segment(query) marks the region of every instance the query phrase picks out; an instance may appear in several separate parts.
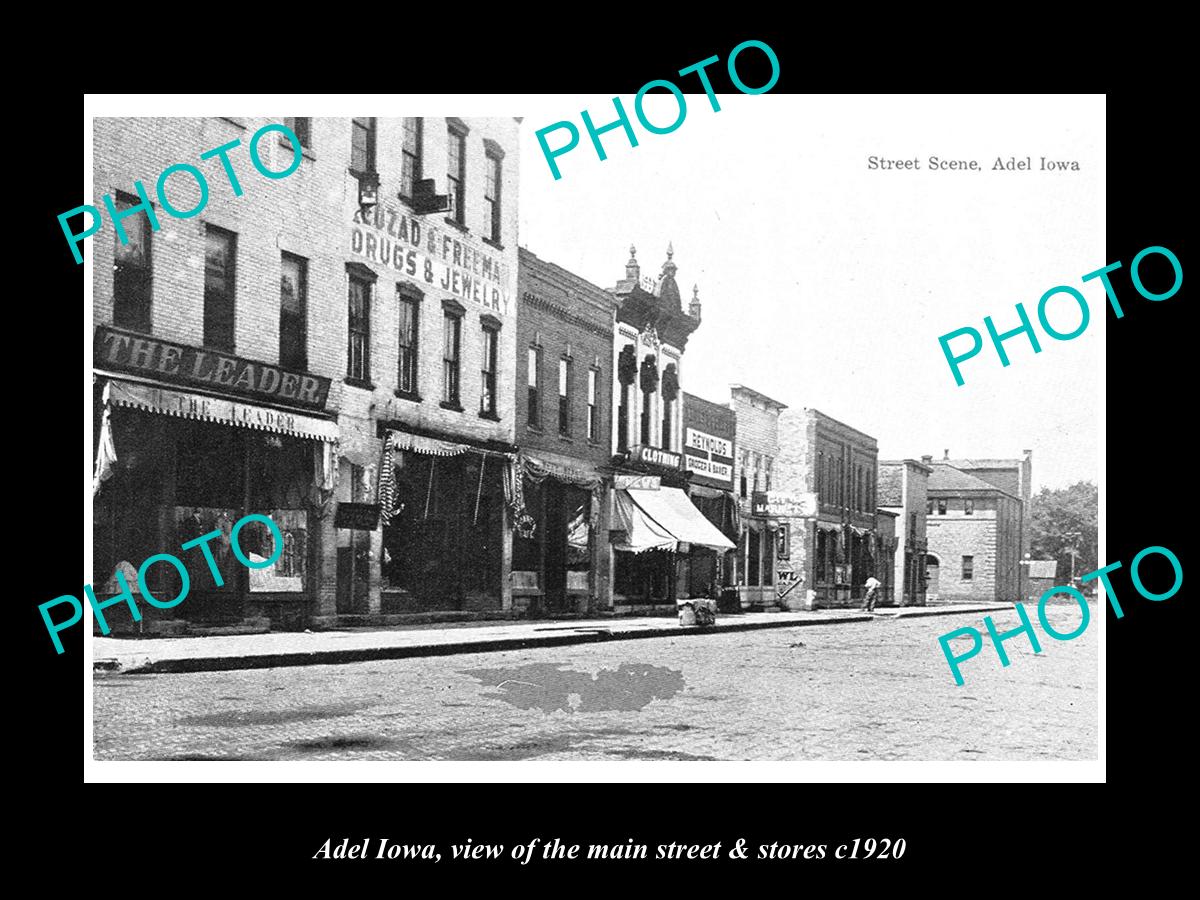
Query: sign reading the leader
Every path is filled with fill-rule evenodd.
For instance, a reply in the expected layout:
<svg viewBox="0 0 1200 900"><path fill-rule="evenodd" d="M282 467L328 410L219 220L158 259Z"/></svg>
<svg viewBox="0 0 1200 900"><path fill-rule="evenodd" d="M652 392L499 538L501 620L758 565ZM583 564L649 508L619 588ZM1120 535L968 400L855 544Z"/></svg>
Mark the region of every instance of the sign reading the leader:
<svg viewBox="0 0 1200 900"><path fill-rule="evenodd" d="M685 430L684 451L686 468L694 473L721 483L722 487L732 489L733 479L733 448L730 440L688 427Z"/></svg>
<svg viewBox="0 0 1200 900"><path fill-rule="evenodd" d="M350 233L350 249L354 254L404 274L414 280L462 298L501 315L509 315L515 311L512 304L514 294L513 273L497 254L487 246L463 233L422 222L385 203L379 203L365 216L361 208L354 213Z"/></svg>
<svg viewBox="0 0 1200 900"><path fill-rule="evenodd" d="M316 410L324 409L330 386L330 378L290 370L281 366L259 362L217 351L197 348L107 326L98 326L95 331L93 365L103 370L129 373L160 381L199 387L213 391L288 406Z"/></svg>

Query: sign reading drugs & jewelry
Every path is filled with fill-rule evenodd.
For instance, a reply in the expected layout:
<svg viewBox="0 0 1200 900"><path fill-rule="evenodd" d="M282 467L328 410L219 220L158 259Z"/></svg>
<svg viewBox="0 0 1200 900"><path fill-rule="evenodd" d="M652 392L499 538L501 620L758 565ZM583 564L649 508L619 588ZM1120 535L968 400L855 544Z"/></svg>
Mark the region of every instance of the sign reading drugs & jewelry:
<svg viewBox="0 0 1200 900"><path fill-rule="evenodd" d="M354 214L350 230L350 249L355 254L502 315L513 313L514 273L489 246L467 234L425 223L384 202L365 213L361 207Z"/></svg>

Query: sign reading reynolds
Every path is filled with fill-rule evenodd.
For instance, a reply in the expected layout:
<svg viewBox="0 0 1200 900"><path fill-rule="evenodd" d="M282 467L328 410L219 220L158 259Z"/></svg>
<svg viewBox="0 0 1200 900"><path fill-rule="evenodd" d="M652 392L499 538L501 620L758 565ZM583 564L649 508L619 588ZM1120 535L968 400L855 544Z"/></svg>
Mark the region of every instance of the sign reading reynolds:
<svg viewBox="0 0 1200 900"><path fill-rule="evenodd" d="M733 456L732 441L687 426L685 430L684 452L686 468L697 474L719 481L731 488L733 480ZM728 460L728 462L719 461L717 457Z"/></svg>
<svg viewBox="0 0 1200 900"><path fill-rule="evenodd" d="M493 252L483 249L480 243L464 234L424 223L380 202L365 217L361 208L355 212L350 232L350 248L353 253L503 315L510 315L513 295L512 272Z"/></svg>
<svg viewBox="0 0 1200 900"><path fill-rule="evenodd" d="M330 385L329 378L291 371L280 366L253 361L229 354L192 347L100 325L95 331L93 365L105 370L131 373L156 380L200 387L210 390L294 407L318 410L324 409Z"/></svg>

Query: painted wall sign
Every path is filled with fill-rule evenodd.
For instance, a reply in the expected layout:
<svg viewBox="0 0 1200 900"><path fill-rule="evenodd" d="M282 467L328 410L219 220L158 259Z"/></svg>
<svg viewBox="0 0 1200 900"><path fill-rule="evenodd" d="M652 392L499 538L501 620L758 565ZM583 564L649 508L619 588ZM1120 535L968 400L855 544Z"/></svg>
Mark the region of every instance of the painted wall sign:
<svg viewBox="0 0 1200 900"><path fill-rule="evenodd" d="M103 370L129 373L167 382L200 387L220 393L260 400L275 404L323 411L328 395L331 379L215 351L197 348L107 326L98 326L95 331L93 365Z"/></svg>
<svg viewBox="0 0 1200 900"><path fill-rule="evenodd" d="M757 491L752 494L752 515L758 517L814 517L817 513L817 505L816 494L812 492L785 492L773 491L769 492Z"/></svg>
<svg viewBox="0 0 1200 900"><path fill-rule="evenodd" d="M431 225L408 215L385 203L379 203L365 217L361 208L354 214L349 235L351 251L356 255L404 274L416 281L470 301L501 315L514 313L514 273L488 245L456 230Z"/></svg>

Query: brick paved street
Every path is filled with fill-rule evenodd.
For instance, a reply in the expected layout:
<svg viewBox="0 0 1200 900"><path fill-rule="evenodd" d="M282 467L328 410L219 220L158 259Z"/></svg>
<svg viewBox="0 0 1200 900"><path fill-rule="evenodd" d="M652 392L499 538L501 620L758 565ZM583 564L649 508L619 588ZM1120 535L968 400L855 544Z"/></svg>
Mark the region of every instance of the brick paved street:
<svg viewBox="0 0 1200 900"><path fill-rule="evenodd" d="M586 759L608 760L813 759L1092 759L1097 753L1097 606L1090 603L1093 621L1080 639L1054 642L1037 629L1043 652L1035 657L1024 635L1006 643L1012 664L1003 670L989 644L963 667L965 686L955 686L936 637L965 625L983 629L981 613L830 626L743 632L325 666L161 675L96 675L94 679L95 745L97 759L392 759L443 760ZM1066 634L1079 624L1077 606L1051 605L1050 623ZM992 614L1000 629L1019 625L1014 612Z"/></svg>

